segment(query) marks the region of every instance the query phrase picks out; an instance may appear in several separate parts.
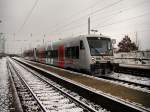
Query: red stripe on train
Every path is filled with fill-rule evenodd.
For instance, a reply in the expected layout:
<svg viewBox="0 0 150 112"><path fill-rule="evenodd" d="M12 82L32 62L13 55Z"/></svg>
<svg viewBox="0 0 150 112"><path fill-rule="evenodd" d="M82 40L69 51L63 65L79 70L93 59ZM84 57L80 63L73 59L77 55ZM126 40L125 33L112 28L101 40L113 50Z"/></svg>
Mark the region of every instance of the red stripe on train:
<svg viewBox="0 0 150 112"><path fill-rule="evenodd" d="M58 51L58 55L59 67L64 68L64 45L60 45L62 46L59 46Z"/></svg>

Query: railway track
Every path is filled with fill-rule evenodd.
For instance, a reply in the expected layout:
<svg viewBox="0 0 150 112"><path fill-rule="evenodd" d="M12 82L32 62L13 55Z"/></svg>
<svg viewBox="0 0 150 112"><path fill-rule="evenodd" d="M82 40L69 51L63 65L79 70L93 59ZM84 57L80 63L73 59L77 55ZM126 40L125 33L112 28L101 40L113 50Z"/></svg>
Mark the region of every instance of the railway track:
<svg viewBox="0 0 150 112"><path fill-rule="evenodd" d="M22 86L22 91L19 93L24 95L22 95L23 99L23 103L26 102L24 105L24 109L27 111L42 111L46 112L50 111L51 112L56 111L69 112L73 111L80 112L86 112L90 111L91 112L95 112L100 111L104 112L107 110L98 106L92 107L92 103L87 101L84 99L84 102L82 101L83 99L79 96L78 95L68 91L64 88L52 81L48 80L48 81L44 78L38 74L35 74L26 68L19 65L13 62L9 62L9 67L13 73L17 74L14 76L15 82L19 82L17 81L21 80L20 84L17 85ZM27 102L27 106L26 104Z"/></svg>
<svg viewBox="0 0 150 112"><path fill-rule="evenodd" d="M13 85L13 88L12 86L15 96L14 94L15 99L16 99L18 100L14 102L17 106L16 105L15 110L17 110L19 112L24 112L33 111L37 111L42 112L42 109L41 111L40 107L37 102L34 98L30 92L26 87L23 83L22 85L23 82L21 81L16 73L16 72L10 64L9 62L8 65L8 71L11 78L11 81Z"/></svg>
<svg viewBox="0 0 150 112"><path fill-rule="evenodd" d="M105 75L107 76L100 76L99 78L105 79L112 82L113 83L119 84L124 86L127 87L138 90L145 92L150 93L150 85L146 84L144 84L132 81L121 79L114 77L112 77L108 75L109 76Z"/></svg>
<svg viewBox="0 0 150 112"><path fill-rule="evenodd" d="M23 64L24 64L29 67L37 71L38 72L43 74L44 72L44 75L49 77L53 80L67 88L68 88L73 91L74 91L80 95L81 96L87 99L88 99L96 104L101 105L101 107L102 107L108 110L116 112L130 112L128 111L133 112L139 112L143 111L141 112L147 111L149 112L150 110L148 108L144 108L143 106L136 105L135 103L131 103L127 101L127 102L121 99L119 99L110 95L110 96L106 94L99 92L91 91L88 87L82 86L79 87L76 83L70 82L70 80L65 81L67 80L66 79L56 76L52 73L44 70L44 69L37 67L36 67L25 62L19 61L20 62Z"/></svg>
<svg viewBox="0 0 150 112"><path fill-rule="evenodd" d="M135 76L147 77L150 78L150 67L148 70L148 67L144 69L145 68L140 68L136 67L132 66L134 67L130 66L132 67L128 66L119 66L119 67L115 69L115 72L119 73L130 74L134 75Z"/></svg>
<svg viewBox="0 0 150 112"><path fill-rule="evenodd" d="M131 81L128 80L120 79L117 77L118 78L114 77L116 78L109 76L111 75L104 75L102 76L97 76L94 78L99 78L99 80L104 79L105 81L117 84L130 88L137 90L139 90L145 92L150 93L150 88L149 77L146 77L145 78L147 78L148 78L147 81L149 84L140 83L139 81L141 80L137 81L131 80L133 81L129 80ZM86 74L79 73L75 73L80 75L84 75ZM116 74L120 75L122 73L113 73ZM68 70L62 69L65 71L70 71ZM134 77L139 77L134 75L132 76ZM128 74L122 74L126 76ZM85 75L88 77L88 76L91 77L89 75ZM140 77L143 78L145 76ZM131 76L133 75L129 74ZM72 72L71 70L70 72ZM141 76L140 74L139 76Z"/></svg>

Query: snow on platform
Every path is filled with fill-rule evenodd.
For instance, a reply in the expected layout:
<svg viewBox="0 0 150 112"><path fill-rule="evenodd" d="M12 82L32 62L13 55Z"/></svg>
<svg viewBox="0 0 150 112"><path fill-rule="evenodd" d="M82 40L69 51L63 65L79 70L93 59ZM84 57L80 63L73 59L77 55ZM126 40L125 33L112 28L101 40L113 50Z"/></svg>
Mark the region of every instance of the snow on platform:
<svg viewBox="0 0 150 112"><path fill-rule="evenodd" d="M139 52L135 52L121 53L116 53L114 54L115 60L116 63L127 64L132 64L145 65L149 65L150 67L150 51L137 51Z"/></svg>
<svg viewBox="0 0 150 112"><path fill-rule="evenodd" d="M2 58L1 60L0 58L0 112L9 112L9 103L10 105L9 101L10 103L9 98L9 83L8 78L9 78L7 73L6 58Z"/></svg>
<svg viewBox="0 0 150 112"><path fill-rule="evenodd" d="M120 67L126 67L133 68L142 69L146 69L150 70L150 65L145 65L133 64L119 64Z"/></svg>

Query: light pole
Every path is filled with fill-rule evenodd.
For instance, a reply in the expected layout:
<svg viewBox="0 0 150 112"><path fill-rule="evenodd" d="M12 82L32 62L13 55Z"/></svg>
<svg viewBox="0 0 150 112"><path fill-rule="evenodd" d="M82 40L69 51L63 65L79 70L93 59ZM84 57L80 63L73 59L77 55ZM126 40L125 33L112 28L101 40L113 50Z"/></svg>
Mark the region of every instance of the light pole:
<svg viewBox="0 0 150 112"><path fill-rule="evenodd" d="M46 35L44 33L43 37L44 35L43 41L42 39L43 42L43 46L45 43L45 39Z"/></svg>
<svg viewBox="0 0 150 112"><path fill-rule="evenodd" d="M88 19L88 35L90 35L90 16Z"/></svg>

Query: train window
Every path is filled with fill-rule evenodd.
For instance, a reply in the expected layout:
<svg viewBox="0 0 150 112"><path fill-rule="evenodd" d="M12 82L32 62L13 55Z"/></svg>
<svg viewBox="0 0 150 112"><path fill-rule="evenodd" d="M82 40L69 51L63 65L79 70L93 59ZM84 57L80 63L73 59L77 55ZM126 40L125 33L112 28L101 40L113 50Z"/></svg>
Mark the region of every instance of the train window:
<svg viewBox="0 0 150 112"><path fill-rule="evenodd" d="M76 59L76 47L72 47L71 50L72 54L72 58L75 59Z"/></svg>
<svg viewBox="0 0 150 112"><path fill-rule="evenodd" d="M71 54L71 50L70 47L66 47L65 50L65 57L70 58Z"/></svg>
<svg viewBox="0 0 150 112"><path fill-rule="evenodd" d="M76 58L79 59L79 46L76 46L76 51L75 49L76 54Z"/></svg>
<svg viewBox="0 0 150 112"><path fill-rule="evenodd" d="M52 51L50 51L50 58L52 58Z"/></svg>
<svg viewBox="0 0 150 112"><path fill-rule="evenodd" d="M50 51L49 50L47 54L48 56L48 57L52 56L50 55Z"/></svg>
<svg viewBox="0 0 150 112"><path fill-rule="evenodd" d="M36 54L36 56L39 57L39 51L37 49Z"/></svg>
<svg viewBox="0 0 150 112"><path fill-rule="evenodd" d="M46 51L41 51L40 50L39 55L41 58L45 58L46 57L45 52Z"/></svg>
<svg viewBox="0 0 150 112"><path fill-rule="evenodd" d="M52 52L52 56L53 58L57 58L58 56L58 50L53 50Z"/></svg>
<svg viewBox="0 0 150 112"><path fill-rule="evenodd" d="M57 58L58 56L58 50L50 50L52 51L48 51L50 52L48 53L50 58Z"/></svg>
<svg viewBox="0 0 150 112"><path fill-rule="evenodd" d="M46 52L44 51L41 53L43 54L43 58L46 58Z"/></svg>
<svg viewBox="0 0 150 112"><path fill-rule="evenodd" d="M45 51L46 58L50 57L49 56L49 51Z"/></svg>
<svg viewBox="0 0 150 112"><path fill-rule="evenodd" d="M79 57L79 46L75 46L73 47L69 47L65 48L65 57L69 58L78 59Z"/></svg>
<svg viewBox="0 0 150 112"><path fill-rule="evenodd" d="M82 40L80 40L80 49L85 49L84 44Z"/></svg>
<svg viewBox="0 0 150 112"><path fill-rule="evenodd" d="M100 39L96 37L89 37L87 38L90 50L91 55L93 56L108 55L112 55L112 51L111 40L109 38L101 37Z"/></svg>

